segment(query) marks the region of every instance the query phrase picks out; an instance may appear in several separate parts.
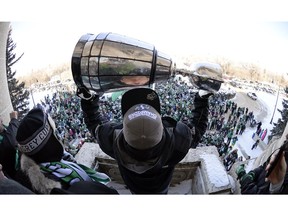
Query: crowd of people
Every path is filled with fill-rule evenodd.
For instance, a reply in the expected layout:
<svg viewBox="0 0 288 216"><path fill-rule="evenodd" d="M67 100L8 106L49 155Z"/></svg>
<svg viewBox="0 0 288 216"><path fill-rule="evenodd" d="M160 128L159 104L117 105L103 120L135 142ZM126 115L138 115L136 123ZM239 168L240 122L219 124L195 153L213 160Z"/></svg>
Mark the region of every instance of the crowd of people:
<svg viewBox="0 0 288 216"><path fill-rule="evenodd" d="M83 121L83 116L80 105L80 98L75 95L75 89L69 91L65 88L59 88L56 92L46 95L42 101L38 104L36 106L44 108L51 116L55 122L57 129L57 135L62 141L67 151L75 155L84 142L95 142L95 140L87 128ZM193 102L196 89L189 85L180 77L177 79L171 79L166 83L160 83L156 85L155 90L158 94L161 100L161 112L162 116L170 116L177 121L180 120L188 124L186 117L190 115L193 108ZM122 122L121 107L121 93L116 100L111 97L102 96L100 99L100 111L105 114L103 116L106 121ZM233 93L228 93L222 92L212 97L219 98L224 101L225 99L233 97ZM210 107L213 107L213 101L218 99L209 100Z"/></svg>
<svg viewBox="0 0 288 216"><path fill-rule="evenodd" d="M208 127L200 142L199 146L216 146L219 154L227 171L229 171L233 164L237 161L243 161L243 156L238 157L237 149L232 149L238 140L238 136L241 136L247 127L253 127L257 124L256 134L264 139L268 131L261 128L261 122L257 122L254 117L254 113L246 107L240 107L232 100L236 92L219 92L209 98L209 110ZM91 134L84 123L80 105L80 98L75 95L74 91L57 91L51 95L47 95L41 103L41 106L45 108L55 121L57 128L57 135L62 141L67 151L74 155L78 152L84 142L97 142ZM161 83L156 85L155 89L161 99L161 112L162 116L171 116L177 121L181 120L183 123L189 124L187 116L189 116L193 107L193 101L196 89L180 77L177 79L171 79L166 83ZM103 116L107 121L122 122L121 107L121 93L117 99L112 99L112 97L104 97L100 98L100 111L106 115Z"/></svg>
<svg viewBox="0 0 288 216"><path fill-rule="evenodd" d="M219 154L228 172L232 166L236 161L243 160L243 158L238 156L237 149L233 149L239 137L245 131L246 127L253 127L256 121L254 117L253 111L249 111L248 107L240 107L232 100L236 92L219 92L209 98L209 110L208 127L200 142L199 146L216 146ZM62 141L66 150L75 156L84 142L96 142L95 138L92 136L83 120L83 116L80 105L80 98L75 95L75 89L71 91L64 88L50 95L45 96L40 105L49 113L54 120L57 127L57 135ZM171 116L177 121L181 120L183 123L189 124L187 116L191 114L196 89L179 76L178 79L171 79L166 83L158 83L155 88L161 100L161 112L162 116ZM103 116L107 121L122 122L121 107L121 93L117 99L110 97L101 96L100 101L100 111L106 115ZM256 131L259 136L264 130L258 122Z"/></svg>

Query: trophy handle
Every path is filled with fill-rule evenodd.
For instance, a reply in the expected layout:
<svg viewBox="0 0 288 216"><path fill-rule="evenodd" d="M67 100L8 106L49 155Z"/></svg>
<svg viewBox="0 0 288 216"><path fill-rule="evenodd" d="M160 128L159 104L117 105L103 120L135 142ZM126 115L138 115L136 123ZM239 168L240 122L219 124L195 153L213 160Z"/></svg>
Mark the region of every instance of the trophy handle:
<svg viewBox="0 0 288 216"><path fill-rule="evenodd" d="M223 71L220 65L216 63L206 62L200 62L195 64L187 69L176 69L176 73L189 77L189 80L196 88L213 92L214 93L218 92L221 87L221 85L224 81L222 77Z"/></svg>

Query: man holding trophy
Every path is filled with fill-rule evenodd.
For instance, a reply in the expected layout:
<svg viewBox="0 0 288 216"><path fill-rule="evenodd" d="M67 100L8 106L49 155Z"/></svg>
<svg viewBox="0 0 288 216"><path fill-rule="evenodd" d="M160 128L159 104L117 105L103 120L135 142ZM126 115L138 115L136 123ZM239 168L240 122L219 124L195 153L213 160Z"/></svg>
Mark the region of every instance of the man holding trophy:
<svg viewBox="0 0 288 216"><path fill-rule="evenodd" d="M101 33L97 35L87 34L82 36L76 45L72 58L72 68L73 78L77 86L77 94L81 99L81 106L87 127L95 137L102 151L116 160L120 173L125 184L133 194L167 194L175 166L182 160L191 148L196 148L207 127L208 115L208 98L220 89L222 81L221 69L212 64L201 64L191 71L178 71L173 68L172 61L168 56L156 50L153 45L117 34L111 33ZM170 117L161 117L161 102L157 92L150 88L153 84L166 81L177 72L188 75L192 83L199 89L194 98L194 108L188 118L189 124L185 124ZM103 93L112 92L119 90L127 90L123 95L121 101L121 107L123 122L119 124L112 122L105 122L99 110L99 98Z"/></svg>

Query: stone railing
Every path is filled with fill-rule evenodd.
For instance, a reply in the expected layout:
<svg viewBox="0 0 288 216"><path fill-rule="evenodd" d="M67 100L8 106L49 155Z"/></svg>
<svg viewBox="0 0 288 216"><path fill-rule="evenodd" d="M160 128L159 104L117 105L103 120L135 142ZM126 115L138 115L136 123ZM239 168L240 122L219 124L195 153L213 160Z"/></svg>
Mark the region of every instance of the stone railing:
<svg viewBox="0 0 288 216"><path fill-rule="evenodd" d="M207 147L199 147L195 149L191 149L185 157L175 168L170 188L168 194L223 194L232 193L233 188L231 183L231 179L227 173L219 157L216 147L212 146ZM94 168L109 175L112 181L112 185L116 185L122 192L120 193L128 193L123 184L124 184L118 169L117 163L114 159L103 153L98 144L92 143L85 143L75 157L78 163L81 163L89 167ZM175 188L181 184L185 184L185 187L180 190ZM122 184L122 187L118 186Z"/></svg>

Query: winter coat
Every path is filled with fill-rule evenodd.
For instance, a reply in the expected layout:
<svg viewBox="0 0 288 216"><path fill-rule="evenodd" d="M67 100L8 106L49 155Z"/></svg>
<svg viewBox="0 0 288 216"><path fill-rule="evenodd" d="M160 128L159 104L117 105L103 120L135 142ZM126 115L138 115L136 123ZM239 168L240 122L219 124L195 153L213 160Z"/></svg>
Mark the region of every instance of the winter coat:
<svg viewBox="0 0 288 216"><path fill-rule="evenodd" d="M16 180L24 186L32 191L37 194L50 194L50 193L53 188L57 188L61 189L62 188L67 189L69 185L61 185L61 184L56 178L49 174L49 175L45 174L42 172L40 167L34 160L27 156L23 154L22 156L21 154L20 165L20 170L18 171L16 176Z"/></svg>
<svg viewBox="0 0 288 216"><path fill-rule="evenodd" d="M15 175L17 167L17 162L16 164L17 156L17 150L16 152L17 146L16 135L18 128L19 124L19 120L12 118L9 124L4 131L0 133L1 140L0 143L0 164L2 164L5 175L13 179Z"/></svg>
<svg viewBox="0 0 288 216"><path fill-rule="evenodd" d="M97 181L93 181L92 179L86 179L78 177L75 177L75 167L72 169L62 168L66 170L66 171L62 173L56 171L56 169L51 170L51 172L43 171L43 165L42 167L38 164L32 159L24 154L22 154L20 161L20 170L18 170L16 177L17 177L17 181L25 187L37 194L119 194L116 190L109 187ZM66 181L69 177L70 173L75 178L71 178L71 181ZM77 164L73 162L65 161L67 162L75 165ZM58 174L51 174L52 171Z"/></svg>
<svg viewBox="0 0 288 216"><path fill-rule="evenodd" d="M188 152L190 148L196 148L207 127L208 115L208 99L201 98L196 94L194 104L195 108L191 111L193 118L188 116L192 129L185 124L177 121L169 117L163 117L162 120L164 128L164 137L161 142L157 145L149 152L133 150L129 146L124 139L122 131L123 125L111 122L103 123L101 113L98 111L99 107L98 103L99 97L92 101L81 100L81 104L84 116L84 120L88 128L97 140L102 151L117 161L118 167L121 175L125 183L132 193L141 194L148 194L167 193L172 177L173 172L176 164L182 160ZM136 171L129 168L128 164L142 165L144 160L144 169ZM147 164L149 159L149 166Z"/></svg>
<svg viewBox="0 0 288 216"><path fill-rule="evenodd" d="M22 185L12 179L8 178L3 178L5 179L0 179L0 194L34 194L34 193Z"/></svg>
<svg viewBox="0 0 288 216"><path fill-rule="evenodd" d="M241 194L271 194L270 190L269 192L270 183L265 181L266 170L265 172L265 170L267 163L266 161L264 164L249 172L241 178L240 182L241 190ZM278 194L288 194L288 172L286 169L286 174L284 178L284 181L279 192L275 193ZM285 158L287 165L288 163L288 156L286 153Z"/></svg>

